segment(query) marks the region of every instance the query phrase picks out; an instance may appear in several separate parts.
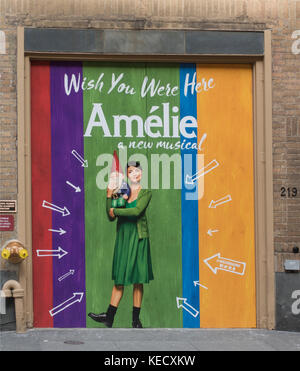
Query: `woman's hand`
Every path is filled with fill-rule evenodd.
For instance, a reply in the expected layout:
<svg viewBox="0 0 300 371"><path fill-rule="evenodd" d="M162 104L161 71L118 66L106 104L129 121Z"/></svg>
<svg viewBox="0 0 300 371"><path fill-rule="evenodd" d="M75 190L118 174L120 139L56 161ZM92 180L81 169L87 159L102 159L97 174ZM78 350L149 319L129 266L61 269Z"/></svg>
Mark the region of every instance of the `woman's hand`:
<svg viewBox="0 0 300 371"><path fill-rule="evenodd" d="M111 188L107 188L107 197L110 198L111 198L113 193L113 189Z"/></svg>
<svg viewBox="0 0 300 371"><path fill-rule="evenodd" d="M109 214L111 218L115 218L115 216L113 210L115 209L111 208L110 207Z"/></svg>
<svg viewBox="0 0 300 371"><path fill-rule="evenodd" d="M121 185L124 178L124 175L118 172L114 172L110 174L109 180L107 188L107 197L111 197L114 192L115 191L119 189Z"/></svg>

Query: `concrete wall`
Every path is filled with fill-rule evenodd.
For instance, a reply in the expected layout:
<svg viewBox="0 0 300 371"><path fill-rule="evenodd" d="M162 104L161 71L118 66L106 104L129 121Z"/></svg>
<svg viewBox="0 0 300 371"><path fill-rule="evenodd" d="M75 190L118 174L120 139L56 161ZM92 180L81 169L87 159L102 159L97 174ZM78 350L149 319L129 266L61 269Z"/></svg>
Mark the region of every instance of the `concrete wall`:
<svg viewBox="0 0 300 371"><path fill-rule="evenodd" d="M34 27L117 29L187 29L208 30L246 30L250 31L272 29L273 77L273 156L274 202L274 251L277 280L291 273L284 273L284 259L300 259L300 254L292 252L294 246L300 246L300 117L300 47L292 37L293 32L300 29L300 0L63 0L0 0L0 55L0 123L1 127L0 138L1 161L0 172L0 199L17 199L17 109L17 55L17 26ZM2 232L0 236L1 247L6 240L19 237L16 229L12 232ZM10 265L0 259L0 270L16 271L18 267ZM297 188L298 192L296 197L288 197L289 193L287 189ZM298 275L294 275L292 279L297 281ZM15 215L15 225L17 225L17 215ZM283 312L278 310L278 317ZM282 187L286 188L285 196Z"/></svg>

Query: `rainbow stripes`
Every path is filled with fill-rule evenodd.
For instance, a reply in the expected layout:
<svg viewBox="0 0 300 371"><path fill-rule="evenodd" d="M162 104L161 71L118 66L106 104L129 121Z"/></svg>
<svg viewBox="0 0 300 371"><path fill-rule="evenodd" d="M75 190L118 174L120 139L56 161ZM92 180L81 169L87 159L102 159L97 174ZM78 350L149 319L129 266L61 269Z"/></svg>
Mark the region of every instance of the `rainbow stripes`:
<svg viewBox="0 0 300 371"><path fill-rule="evenodd" d="M72 154L73 149L83 154L83 128L82 93L66 96L62 87L65 74L77 73L82 71L81 64L71 63L67 65L60 63L39 63L33 65L31 78L33 83L32 94L32 167L33 245L37 252L34 256L33 270L34 282L34 309L35 327L86 327L86 315L85 300L70 305L67 310L62 310L56 315L51 315L50 310L69 300L67 304L79 298L78 293L85 295L85 231L84 208L84 169ZM64 216L60 209L68 209L71 214ZM81 189L80 193L67 183L75 185ZM60 279L69 273L73 276ZM40 206L44 204L47 208Z"/></svg>
<svg viewBox="0 0 300 371"><path fill-rule="evenodd" d="M72 78L85 76L96 81L102 70L119 75L126 66L102 64L71 62L33 62L31 75L32 97L32 197L33 244L34 327L94 327L96 323L90 323L86 316L87 310L101 311L106 309L112 284L110 274L115 226L108 223L104 214L103 195L96 187L95 180L97 173L96 158L100 153L111 152L117 147L116 139L112 145L95 133L92 138L83 138L86 128L93 102L103 102L109 107L115 99L106 96L99 100L99 91L88 92L79 88L76 93L74 86L67 95L64 84L66 77L70 83ZM169 264L169 270L162 270L161 278L168 292L168 281L174 273L176 285L167 294L169 309L163 321L155 325L155 319L147 316L146 310L151 312L151 308L145 308L145 321L154 327L164 327L164 323L169 327L200 327L199 315L193 318L187 311L176 308L176 297L184 297L190 305L199 311L199 288L193 284L199 279L198 254L198 219L197 196L195 199L195 185L186 190L183 182L183 190L172 191L173 203L180 206L169 211L164 217L167 231L172 237L165 240L164 245L172 242L173 254L167 262L160 260L156 269L157 288L153 287L152 299L159 302L160 292L160 271L164 264ZM180 107L180 118L187 115L197 116L196 95L190 92L184 96L182 87L187 73L192 77L196 70L196 65L172 65L167 74L168 80L180 86L180 96L170 99L170 105ZM146 73L160 79L160 72L166 74L166 66L142 66L142 69L133 69L126 65L132 76L131 83L137 85ZM181 156L189 155L192 160L192 167L182 168L182 179L196 170L196 150L181 150ZM171 201L167 190L155 190L157 200L163 205ZM154 261L159 250L158 242L163 239L155 237L161 232L153 230L152 256ZM142 113L146 110L145 103L132 99L131 108ZM89 160L90 165L86 169L78 160L79 155ZM175 235L170 224L171 217L173 225L182 226ZM160 105L165 101L157 98L150 103ZM110 235L110 251L105 248ZM165 260L170 254L166 245ZM119 323L119 327L126 327L124 320ZM120 103L120 107L125 106L126 101ZM197 144L197 136L191 141ZM95 222L100 227L95 229ZM150 155L148 151L143 152Z"/></svg>
<svg viewBox="0 0 300 371"><path fill-rule="evenodd" d="M34 327L101 327L87 316L88 312L104 312L109 304L113 284L111 273L116 224L108 221L105 210L106 190L99 188L99 179L109 173L111 165L101 154L112 154L122 146L127 146L127 159L146 159L142 174L148 173L148 187L152 189L152 200L147 211L154 280L145 287L141 316L144 327L179 327L191 328L225 326L247 327L255 325L255 280L253 216L252 145L251 67L210 66L191 64L68 62L32 62L31 75L31 148L32 170L32 231L33 251ZM174 165L170 166L170 189L165 189L161 181L151 183L152 154L170 157L175 154L181 158L181 171L182 187L175 187ZM198 182L186 184L186 177L197 173L200 167L197 154L205 154L207 162L220 160L220 166L209 174L205 183L206 193L198 200ZM132 137L126 123L120 126L120 135L105 136L103 130L105 124L98 112L101 105L110 134L117 132L113 118L138 116L143 123L151 116L147 130L155 135L138 136L138 124L131 122ZM247 268L243 277L220 270L216 275L204 261L219 254L224 258L245 263ZM126 288L113 327L131 327L132 290ZM187 115L196 119L198 127L186 125L183 129L189 134L188 140L175 126ZM231 194L233 202L214 209L208 207L211 201ZM84 136L96 103L98 110L90 136ZM153 84L144 98L140 95L141 87L147 76L147 84ZM200 133L208 137L199 151ZM211 228L218 230L213 237L206 233ZM159 164L156 170L161 178L163 168ZM235 304L242 297L245 310L241 312L241 303ZM221 109L215 110L216 102L221 102ZM163 143L170 145L172 149L165 148ZM167 129L162 127L168 119ZM199 286L201 281L208 289ZM89 166L82 166L85 159ZM235 309L234 320L230 317ZM113 81L115 88L110 90Z"/></svg>

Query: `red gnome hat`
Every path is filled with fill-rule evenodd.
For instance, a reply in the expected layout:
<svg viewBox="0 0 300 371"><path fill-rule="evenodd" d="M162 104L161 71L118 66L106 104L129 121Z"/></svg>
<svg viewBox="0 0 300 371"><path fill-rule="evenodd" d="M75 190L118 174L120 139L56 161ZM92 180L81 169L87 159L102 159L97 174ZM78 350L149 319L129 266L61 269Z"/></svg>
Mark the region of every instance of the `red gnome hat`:
<svg viewBox="0 0 300 371"><path fill-rule="evenodd" d="M114 150L113 156L113 160L111 169L111 173L116 172L124 174L120 164L119 161L116 150Z"/></svg>

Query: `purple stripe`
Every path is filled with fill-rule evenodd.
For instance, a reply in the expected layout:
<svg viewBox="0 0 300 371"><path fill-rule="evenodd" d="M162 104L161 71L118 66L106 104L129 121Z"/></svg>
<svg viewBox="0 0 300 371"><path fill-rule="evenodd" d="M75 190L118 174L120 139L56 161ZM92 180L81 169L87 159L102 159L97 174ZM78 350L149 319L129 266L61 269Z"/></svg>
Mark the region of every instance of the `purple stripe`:
<svg viewBox="0 0 300 371"><path fill-rule="evenodd" d="M81 88L76 94L73 89L70 95L65 94L64 81L65 73L71 80L71 75L75 73L76 79L82 72L82 64L77 62L52 62L51 67L51 115L52 181L52 203L61 208L67 207L71 215L63 216L61 212L52 211L52 229L57 230L61 228L67 232L61 235L53 231L53 242L52 249L56 251L59 247L68 253L61 258L53 257L53 307L61 306L57 308L53 315L54 327L66 328L71 327L86 327L85 270L85 235L84 212L84 168L78 160L71 154L74 149L83 157L84 156L83 137L83 96ZM72 186L68 185L67 181L76 186L80 187L81 191L76 193ZM76 293L84 293L80 302L80 295L73 295ZM74 274L69 274L70 270L74 270Z"/></svg>

